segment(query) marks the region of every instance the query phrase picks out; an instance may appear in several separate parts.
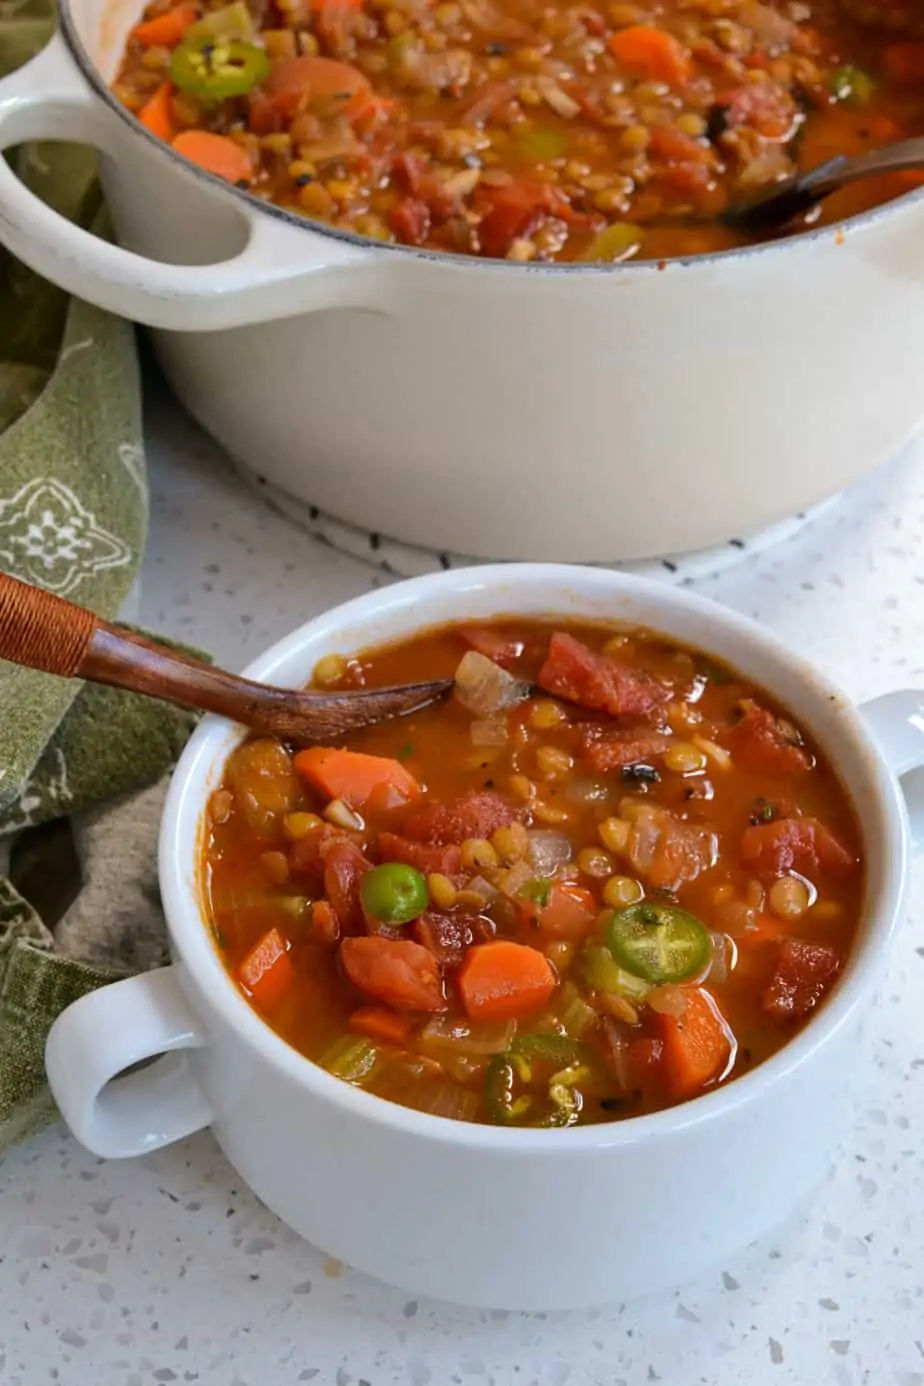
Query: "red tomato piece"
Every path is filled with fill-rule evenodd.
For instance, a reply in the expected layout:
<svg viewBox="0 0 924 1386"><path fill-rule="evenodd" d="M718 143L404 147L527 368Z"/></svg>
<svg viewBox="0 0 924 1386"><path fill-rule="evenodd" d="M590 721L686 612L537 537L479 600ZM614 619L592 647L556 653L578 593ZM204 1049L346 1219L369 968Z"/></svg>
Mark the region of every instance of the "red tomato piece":
<svg viewBox="0 0 924 1386"><path fill-rule="evenodd" d="M514 181L501 187L479 189L478 206L485 206L487 210L478 227L478 232L482 253L491 256L504 257L516 239L528 236L536 227L543 217L549 215L564 216L570 209L565 197L550 184L524 181Z"/></svg>
<svg viewBox="0 0 924 1386"><path fill-rule="evenodd" d="M419 246L425 241L429 233L431 218L430 211L426 203L416 198L406 197L391 210L388 217L389 225L401 242L405 244Z"/></svg>
<svg viewBox="0 0 924 1386"><path fill-rule="evenodd" d="M530 905L526 902L528 909L542 933L550 937L578 940L586 938L595 930L598 911L595 898L589 890L572 883L556 882L551 886L548 904L544 906Z"/></svg>
<svg viewBox="0 0 924 1386"><path fill-rule="evenodd" d="M779 1020L791 1020L804 1017L819 1003L834 981L841 967L841 958L837 951L829 946L805 942L797 939L786 939L780 942L776 967L771 981L763 993L762 1004L765 1013Z"/></svg>
<svg viewBox="0 0 924 1386"><path fill-rule="evenodd" d="M467 949L476 943L484 942L493 937L494 927L491 921L485 918L461 914L450 914L427 911L411 926L417 941L435 955L442 967L455 968L461 965Z"/></svg>
<svg viewBox="0 0 924 1386"><path fill-rule="evenodd" d="M391 939L379 936L345 938L340 947L341 960L349 980L359 989L396 1008L426 1012L440 1012L447 1008L440 967L433 953L416 942L404 939Z"/></svg>
<svg viewBox="0 0 924 1386"><path fill-rule="evenodd" d="M749 126L766 139L783 142L787 141L795 131L799 114L796 104L787 89L772 81L747 83L730 94L725 100L727 121L732 126Z"/></svg>
<svg viewBox="0 0 924 1386"><path fill-rule="evenodd" d="M734 757L736 765L754 774L767 775L799 775L811 769L814 762L810 753L805 749L799 732L791 723L777 716L751 699L742 701L743 716L727 734L725 740Z"/></svg>
<svg viewBox="0 0 924 1386"><path fill-rule="evenodd" d="M537 683L546 691L595 711L602 711L614 716L644 717L671 697L671 688L643 670L621 665L605 654L595 651L568 633L556 632L550 640L548 656L539 673Z"/></svg>
<svg viewBox="0 0 924 1386"><path fill-rule="evenodd" d="M770 823L749 826L742 835L741 862L761 877L772 878L794 871L810 879L820 874L839 879L849 876L857 866L856 860L824 825L814 818L784 818Z"/></svg>
<svg viewBox="0 0 924 1386"><path fill-rule="evenodd" d="M586 756L594 770L604 773L634 764L651 764L661 757L670 745L670 738L663 733L648 729L615 730L594 726L583 729L582 738Z"/></svg>
<svg viewBox="0 0 924 1386"><path fill-rule="evenodd" d="M329 842L322 850L324 865L324 889L343 934L358 934L364 928L365 920L360 894L361 880L372 867L358 846L350 840L343 838Z"/></svg>
<svg viewBox="0 0 924 1386"><path fill-rule="evenodd" d="M461 849L457 844L440 845L417 841L388 832L381 832L378 841L382 862L397 862L413 866L426 875L433 873L443 874L452 880L462 878Z"/></svg>
<svg viewBox="0 0 924 1386"><path fill-rule="evenodd" d="M420 842L440 844L459 844L469 838L486 839L500 827L508 826L521 818L521 810L501 795L493 792L473 790L448 803L425 805L412 811L405 819L403 825L403 836Z"/></svg>

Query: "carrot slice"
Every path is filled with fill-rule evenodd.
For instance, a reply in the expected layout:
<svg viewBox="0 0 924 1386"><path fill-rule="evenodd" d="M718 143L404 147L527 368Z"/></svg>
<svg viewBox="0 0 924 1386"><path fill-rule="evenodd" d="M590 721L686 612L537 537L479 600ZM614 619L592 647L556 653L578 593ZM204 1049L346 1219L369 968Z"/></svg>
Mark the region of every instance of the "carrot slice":
<svg viewBox="0 0 924 1386"><path fill-rule="evenodd" d="M536 1010L548 1002L557 987L557 978L553 967L545 955L526 945L507 940L496 940L469 947L457 976L459 991L467 1013L473 1019L505 1019L518 1018Z"/></svg>
<svg viewBox="0 0 924 1386"><path fill-rule="evenodd" d="M264 1010L274 1010L285 998L292 984L294 973L286 942L279 930L274 927L264 935L242 961L237 970L238 981L251 995L259 1007Z"/></svg>
<svg viewBox="0 0 924 1386"><path fill-rule="evenodd" d="M675 87L685 85L691 74L691 63L689 51L678 40L668 33L645 25L636 25L618 32L611 36L608 42L611 51L617 59L633 72L653 80L663 81Z"/></svg>
<svg viewBox="0 0 924 1386"><path fill-rule="evenodd" d="M391 1006L427 1012L444 1011L447 1005L443 989L441 970L435 957L427 948L410 940L388 938L378 935L345 938L341 945L340 954L344 969L350 981L357 987Z"/></svg>
<svg viewBox="0 0 924 1386"><path fill-rule="evenodd" d="M229 137L195 129L189 129L176 136L172 143L176 151L203 169L231 183L250 182L253 172L252 162L248 151Z"/></svg>
<svg viewBox="0 0 924 1386"><path fill-rule="evenodd" d="M711 995L698 987L687 991L684 1011L681 1016L663 1015L659 1017L663 1050L663 1070L671 1095L679 1100L695 1096L705 1085L719 1076L726 1064L731 1052L731 1042L727 1025Z"/></svg>
<svg viewBox="0 0 924 1386"><path fill-rule="evenodd" d="M161 84L140 111L139 116L141 123L157 137L168 142L172 141L175 132L173 123L172 100L174 88L172 84L168 81Z"/></svg>
<svg viewBox="0 0 924 1386"><path fill-rule="evenodd" d="M349 1018L348 1027L352 1032L363 1035L374 1040L401 1045L410 1033L410 1023L406 1018L385 1007L366 1006L358 1009Z"/></svg>
<svg viewBox="0 0 924 1386"><path fill-rule="evenodd" d="M181 3L168 11L136 26L130 37L147 47L160 46L173 48L179 44L187 31L197 19L197 7L195 3Z"/></svg>
<svg viewBox="0 0 924 1386"><path fill-rule="evenodd" d="M294 763L297 772L313 787L332 799L342 799L354 808L363 809L374 796L377 808L383 810L403 805L419 797L422 791L420 785L399 761L390 758L328 747L311 747L297 753Z"/></svg>

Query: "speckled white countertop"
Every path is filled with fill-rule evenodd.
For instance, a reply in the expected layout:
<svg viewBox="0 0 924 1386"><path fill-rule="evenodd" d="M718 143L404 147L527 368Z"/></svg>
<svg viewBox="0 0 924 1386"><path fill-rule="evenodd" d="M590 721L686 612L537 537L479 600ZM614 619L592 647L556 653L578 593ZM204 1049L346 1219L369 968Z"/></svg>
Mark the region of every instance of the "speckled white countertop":
<svg viewBox="0 0 924 1386"><path fill-rule="evenodd" d="M191 1382L209 1386L567 1386L924 1386L924 866L915 868L913 914L899 940L872 1029L873 1056L848 1142L807 1226L794 1227L703 1281L640 1303L566 1316L481 1313L415 1300L337 1266L286 1230L240 1183L207 1133L136 1162L103 1164L82 1150L60 1127L46 1133L3 1159L0 1259L0 1386L153 1386ZM148 433L154 507L141 601L144 622L209 648L236 667L310 615L389 578L326 548L265 509L157 387L150 402ZM907 683L924 687L924 445L860 488L791 542L699 586L701 590L758 618L812 658L859 700Z"/></svg>

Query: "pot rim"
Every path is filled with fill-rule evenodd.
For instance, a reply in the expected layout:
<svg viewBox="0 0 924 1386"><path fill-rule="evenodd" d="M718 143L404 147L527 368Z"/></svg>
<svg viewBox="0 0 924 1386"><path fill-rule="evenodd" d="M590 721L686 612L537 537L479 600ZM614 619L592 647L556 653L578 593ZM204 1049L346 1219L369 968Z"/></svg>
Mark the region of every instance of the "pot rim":
<svg viewBox="0 0 924 1386"><path fill-rule="evenodd" d="M839 246L847 232L867 229L909 203L924 200L924 187L912 189L898 197L846 219L754 245L661 260L638 260L618 264L563 262L525 263L383 242L306 217L257 198L193 164L146 128L111 92L81 40L71 13L70 0L58 0L60 28L70 53L90 87L136 136L146 140L190 176L236 200L245 208L302 231L377 252L445 264L455 270L476 265L482 272L532 275L579 276L611 274L656 275L710 265L744 261L797 247L808 247L830 241Z"/></svg>
<svg viewBox="0 0 924 1386"><path fill-rule="evenodd" d="M245 671L250 678L272 678L280 667L316 642L326 647L355 625L452 596L458 601L469 591L496 592L500 614L515 614L515 606L502 597L512 578L519 588L535 583L574 593L571 618L594 605L594 593L665 607L665 628L676 627L678 609L720 626L741 648L763 653L784 676L801 685L818 708L828 703L838 717L837 739L822 741L836 769L854 760L870 793L868 811L859 815L865 841L880 839L882 850L867 861L865 910L861 927L836 990L808 1023L774 1055L725 1086L661 1112L559 1131L493 1127L436 1116L395 1104L337 1079L289 1045L251 1008L228 974L213 943L201 897L201 837L207 803L232 746L227 720L209 716L196 729L175 771L165 805L159 845L160 882L174 956L193 981L195 990L244 1044L314 1099L333 1104L358 1120L373 1122L422 1140L481 1148L514 1157L527 1153L555 1155L669 1140L770 1096L833 1040L867 998L879 962L898 920L906 876L907 842L906 812L898 782L853 704L831 683L769 632L749 619L685 589L667 589L651 581L587 567L546 564L503 564L427 575L357 597L315 617L258 656ZM440 622L436 613L422 614L419 630Z"/></svg>

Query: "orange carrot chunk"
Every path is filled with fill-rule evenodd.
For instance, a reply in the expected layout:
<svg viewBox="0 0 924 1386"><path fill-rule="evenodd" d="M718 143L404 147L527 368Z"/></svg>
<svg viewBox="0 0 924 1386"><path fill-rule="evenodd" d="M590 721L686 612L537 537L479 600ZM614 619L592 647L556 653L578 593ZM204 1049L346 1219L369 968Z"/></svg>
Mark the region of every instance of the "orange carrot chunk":
<svg viewBox="0 0 924 1386"><path fill-rule="evenodd" d="M171 82L163 82L139 112L140 122L157 137L168 142L172 140L175 132L174 128L172 107L173 87Z"/></svg>
<svg viewBox="0 0 924 1386"><path fill-rule="evenodd" d="M349 1018L348 1026L351 1031L377 1041L401 1045L410 1033L410 1024L407 1018L385 1007L365 1006L356 1010Z"/></svg>
<svg viewBox="0 0 924 1386"><path fill-rule="evenodd" d="M719 1077L728 1061L731 1051L731 1042L728 1028L712 996L698 987L686 991L686 1002L682 1015L659 1015L663 1053L663 1070L669 1092L674 1099L681 1100L693 1097L709 1082Z"/></svg>
<svg viewBox="0 0 924 1386"><path fill-rule="evenodd" d="M321 747L310 747L298 753L294 761L295 769L311 786L332 799L342 799L353 808L362 809L373 799L378 810L382 811L407 804L421 795L421 786L400 762L394 759L340 749Z"/></svg>
<svg viewBox="0 0 924 1386"><path fill-rule="evenodd" d="M133 39L147 47L175 47L180 43L186 32L197 19L197 6L193 3L181 3L168 11L136 26L131 35Z"/></svg>
<svg viewBox="0 0 924 1386"><path fill-rule="evenodd" d="M237 972L238 981L250 994L261 1010L274 1010L284 1000L290 989L294 974L285 939L278 929L274 928L265 933L239 965Z"/></svg>
<svg viewBox="0 0 924 1386"><path fill-rule="evenodd" d="M172 142L176 151L203 169L231 183L250 182L253 174L253 168L250 156L244 148L229 137L197 129L190 129L180 133Z"/></svg>
<svg viewBox="0 0 924 1386"><path fill-rule="evenodd" d="M612 53L624 66L634 73L652 80L663 81L674 87L684 86L691 74L691 62L689 52L678 40L668 33L649 26L637 25L618 32L610 37L609 46Z"/></svg>
<svg viewBox="0 0 924 1386"><path fill-rule="evenodd" d="M396 940L377 935L344 938L340 950L341 960L347 976L355 986L393 1007L426 1012L437 1012L447 1009L440 967L434 955L426 948L410 940Z"/></svg>
<svg viewBox="0 0 924 1386"><path fill-rule="evenodd" d="M516 1019L539 1009L549 1001L557 986L557 978L553 967L544 954L526 945L507 940L495 940L469 948L457 976L458 987L467 1015L477 1019Z"/></svg>

